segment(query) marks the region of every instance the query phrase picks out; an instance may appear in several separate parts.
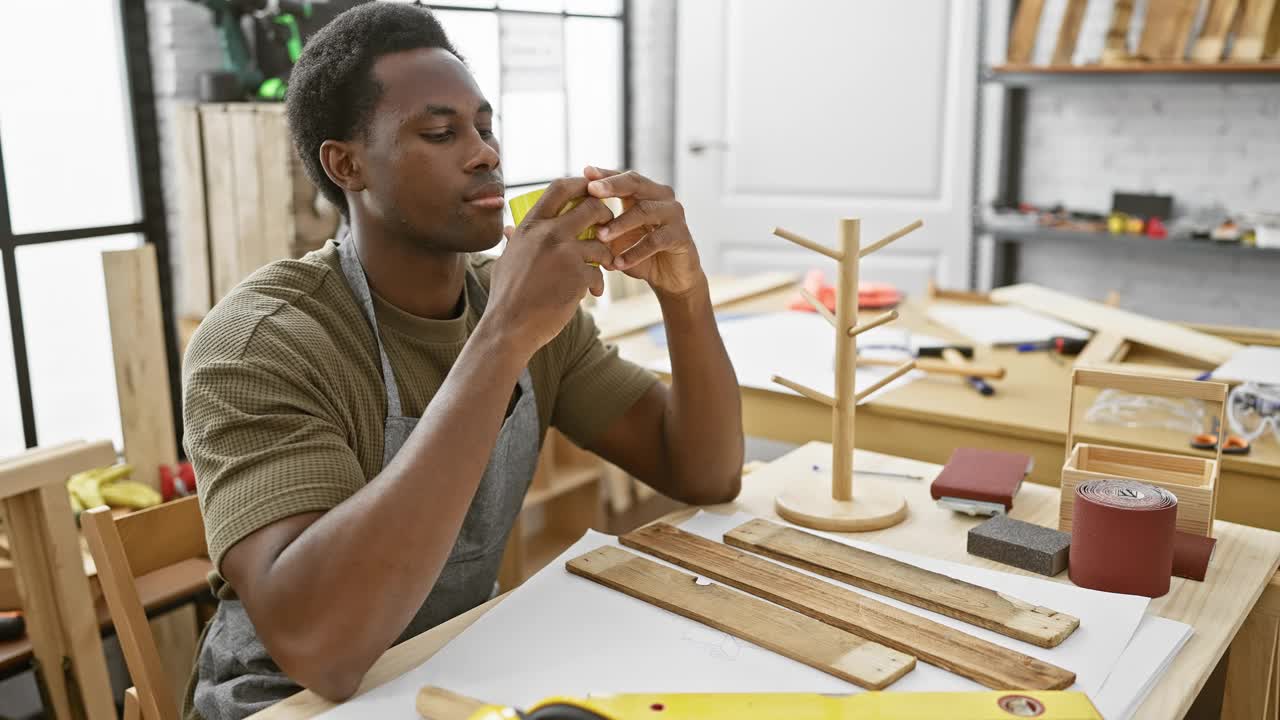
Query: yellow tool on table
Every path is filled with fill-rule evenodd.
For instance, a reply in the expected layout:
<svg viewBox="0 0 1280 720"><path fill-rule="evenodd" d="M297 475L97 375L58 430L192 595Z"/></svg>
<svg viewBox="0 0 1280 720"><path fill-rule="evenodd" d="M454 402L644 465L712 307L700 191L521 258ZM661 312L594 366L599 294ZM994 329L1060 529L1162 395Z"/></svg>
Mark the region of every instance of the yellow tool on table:
<svg viewBox="0 0 1280 720"><path fill-rule="evenodd" d="M848 695L827 695L807 693L626 694L593 696L588 698L552 697L524 710L494 705L485 705L437 688L424 688L418 698L418 711L429 720L689 720L937 720L1009 720L1015 718L1038 718L1042 720L1103 720L1085 693L1068 691L885 692L864 692Z"/></svg>

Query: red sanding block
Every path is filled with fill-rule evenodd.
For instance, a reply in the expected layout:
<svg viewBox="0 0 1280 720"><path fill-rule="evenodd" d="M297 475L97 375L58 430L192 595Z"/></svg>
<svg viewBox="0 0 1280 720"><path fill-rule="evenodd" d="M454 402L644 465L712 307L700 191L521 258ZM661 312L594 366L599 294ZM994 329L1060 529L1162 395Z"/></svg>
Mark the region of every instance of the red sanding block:
<svg viewBox="0 0 1280 720"><path fill-rule="evenodd" d="M962 505L973 504L980 508L990 508L988 514L1006 512L1013 508L1013 497L1018 491L1026 475L1033 469L1033 459L1025 454L970 448L957 448L930 488L931 496L941 504L966 512Z"/></svg>

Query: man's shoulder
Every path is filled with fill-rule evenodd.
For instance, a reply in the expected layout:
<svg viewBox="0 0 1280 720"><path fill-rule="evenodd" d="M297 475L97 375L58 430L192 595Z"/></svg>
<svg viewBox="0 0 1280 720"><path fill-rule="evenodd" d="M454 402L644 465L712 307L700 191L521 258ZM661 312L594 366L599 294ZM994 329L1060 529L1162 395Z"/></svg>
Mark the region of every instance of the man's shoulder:
<svg viewBox="0 0 1280 720"><path fill-rule="evenodd" d="M259 354L265 349L283 344L300 348L317 344L332 344L333 327L341 327L340 318L347 306L355 307L355 303L336 268L332 243L301 258L276 261L257 270L223 297L201 322L187 351L186 364L223 360L239 360Z"/></svg>

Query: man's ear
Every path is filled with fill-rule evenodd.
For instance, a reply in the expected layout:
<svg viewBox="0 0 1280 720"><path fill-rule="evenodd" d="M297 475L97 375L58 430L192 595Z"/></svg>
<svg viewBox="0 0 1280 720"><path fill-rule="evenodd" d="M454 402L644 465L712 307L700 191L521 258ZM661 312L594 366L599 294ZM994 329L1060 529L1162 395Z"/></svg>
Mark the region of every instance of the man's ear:
<svg viewBox="0 0 1280 720"><path fill-rule="evenodd" d="M321 164L329 178L338 186L350 192L357 193L362 191L366 188L361 160L357 154L357 149L349 142L333 140L325 140L320 147L319 151Z"/></svg>

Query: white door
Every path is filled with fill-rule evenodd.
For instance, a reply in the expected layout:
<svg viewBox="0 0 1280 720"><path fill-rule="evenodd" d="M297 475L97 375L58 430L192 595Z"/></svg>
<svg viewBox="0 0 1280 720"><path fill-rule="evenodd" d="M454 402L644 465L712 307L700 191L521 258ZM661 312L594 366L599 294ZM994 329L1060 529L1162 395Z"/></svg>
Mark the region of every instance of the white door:
<svg viewBox="0 0 1280 720"><path fill-rule="evenodd" d="M770 234L776 225L837 247L840 217L861 217L864 245L920 217L924 227L862 262L863 281L890 281L909 293L921 293L930 276L949 288L969 284L977 21L976 0L693 0L678 3L677 187L709 269L724 272L821 267L834 277L833 263Z"/></svg>

